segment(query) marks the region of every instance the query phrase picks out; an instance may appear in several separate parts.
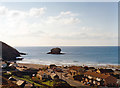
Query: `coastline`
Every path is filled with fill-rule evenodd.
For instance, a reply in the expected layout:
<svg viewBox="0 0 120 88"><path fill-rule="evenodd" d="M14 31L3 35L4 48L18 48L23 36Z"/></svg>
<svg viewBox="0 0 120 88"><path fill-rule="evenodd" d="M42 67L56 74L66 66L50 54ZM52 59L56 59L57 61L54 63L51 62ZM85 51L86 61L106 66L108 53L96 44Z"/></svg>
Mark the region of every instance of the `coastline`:
<svg viewBox="0 0 120 88"><path fill-rule="evenodd" d="M119 67L120 69L119 65L120 67L120 64L114 63L116 64L112 63L106 63L92 62L85 62L75 61L77 62L73 61L69 61L69 59L67 62L67 60L63 62L62 60L47 60L35 59L37 60L29 59L24 59L21 61L17 61L17 63L26 64L34 64L43 65L47 65L54 64L60 66L74 66L72 65L77 66L89 66L98 67L103 66L103 67L111 65L109 66L115 66Z"/></svg>
<svg viewBox="0 0 120 88"><path fill-rule="evenodd" d="M25 67L30 68L39 69L40 67L44 67L49 65L36 64L26 63L16 63L20 66L27 66Z"/></svg>
<svg viewBox="0 0 120 88"><path fill-rule="evenodd" d="M95 67L96 69L99 68L103 68L116 69L120 69L120 65L108 64L104 65L106 64L102 65L89 65L85 64L83 65L68 65L71 66L84 66L82 67L86 66L91 67ZM50 65L39 64L29 63L18 63L19 66L26 66L28 68L32 68L39 69L41 67L46 67ZM67 66L65 65L60 65L63 66ZM60 66L59 64L58 66Z"/></svg>

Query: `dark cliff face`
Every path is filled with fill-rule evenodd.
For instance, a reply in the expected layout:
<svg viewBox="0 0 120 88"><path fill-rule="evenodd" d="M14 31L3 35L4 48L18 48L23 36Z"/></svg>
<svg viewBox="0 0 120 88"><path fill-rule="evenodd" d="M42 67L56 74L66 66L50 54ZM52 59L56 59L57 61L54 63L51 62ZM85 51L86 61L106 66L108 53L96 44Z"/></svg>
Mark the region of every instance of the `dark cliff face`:
<svg viewBox="0 0 120 88"><path fill-rule="evenodd" d="M8 45L7 44L0 41L0 57L2 57L2 60L9 60L7 61L12 60L16 60L16 57L20 57L20 53L14 48Z"/></svg>

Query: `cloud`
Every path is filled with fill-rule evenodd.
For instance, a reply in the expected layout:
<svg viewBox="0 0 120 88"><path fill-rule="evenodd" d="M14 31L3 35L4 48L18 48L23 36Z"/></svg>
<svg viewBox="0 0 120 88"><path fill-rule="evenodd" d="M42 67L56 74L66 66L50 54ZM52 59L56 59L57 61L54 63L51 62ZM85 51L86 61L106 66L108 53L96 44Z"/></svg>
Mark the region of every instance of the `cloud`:
<svg viewBox="0 0 120 88"><path fill-rule="evenodd" d="M75 44L75 43L79 45L80 44L85 44L89 41L90 42L91 40L94 41L98 42L99 40L102 41L107 41L115 38L117 37L113 34L108 32L108 34L96 31L98 28L90 27L86 25L84 25L83 21L78 17L79 15L78 13L74 13L70 11L62 12L64 11L59 12L58 15L54 16L50 15L47 14L47 9L50 9L48 8L43 7L39 8L32 8L28 10L24 11L25 10L19 10L9 9L4 6L0 6L0 40L9 41L9 42L13 41L13 40L17 42L16 44L18 45L21 44L22 41L25 41L26 45L30 43L32 41L34 41L35 42L31 44L36 44L36 42L39 46L40 42L43 45L64 45ZM82 43L80 42L83 41Z"/></svg>
<svg viewBox="0 0 120 88"><path fill-rule="evenodd" d="M44 14L46 9L47 8L32 8L31 10L30 8L29 14L30 16L34 16L38 17Z"/></svg>
<svg viewBox="0 0 120 88"><path fill-rule="evenodd" d="M60 15L63 16L78 16L78 14L74 13L70 12L72 11L67 11L65 12L61 12Z"/></svg>
<svg viewBox="0 0 120 88"><path fill-rule="evenodd" d="M47 23L49 23L53 24L53 23L62 25L67 24L69 24L80 23L80 19L75 16L76 14L69 11L65 11L67 12L60 12L59 15L55 16L49 16L47 20L48 20Z"/></svg>
<svg viewBox="0 0 120 88"><path fill-rule="evenodd" d="M73 32L75 33L66 34L68 33L64 34L57 34L50 36L53 38L57 39L70 40L88 40L86 41L91 40L96 40L94 41L104 40L108 41L108 40L112 41L111 40L117 39L117 35L116 35L113 33L107 33L109 34L105 33L100 33L94 32L96 33L81 32Z"/></svg>
<svg viewBox="0 0 120 88"><path fill-rule="evenodd" d="M39 17L44 14L46 9L44 8L32 8L28 11L15 10L11 9L13 10L7 8L4 6L0 6L0 23L1 27L0 25L1 33L0 33L1 35L12 36L17 36L26 35L26 36L30 34L32 34L31 32L33 31L33 34L39 30L36 31L36 27L35 29L34 24L31 23L30 20L32 21L32 19L38 19L35 17ZM43 33L42 30L41 33Z"/></svg>
<svg viewBox="0 0 120 88"><path fill-rule="evenodd" d="M8 9L4 6L0 6L0 15L3 15L7 13Z"/></svg>
<svg viewBox="0 0 120 88"><path fill-rule="evenodd" d="M1 27L0 28L3 29L1 33L3 34L1 35L12 36L24 36L28 37L28 35L31 35L31 38L33 35L33 37L44 34L55 34L55 32L63 33L63 31L62 30L66 28L68 30L70 30L70 28L75 27L76 24L80 23L80 19L79 19L74 15L75 14L69 11L65 12L61 12L57 15L55 16L51 16L41 17L47 12L45 12L47 8L32 8L27 11L17 10L12 9L12 10L7 8L3 6L0 6L0 8L2 12L3 13L4 11L4 14L0 14L2 15L0 18L1 19L0 23Z"/></svg>
<svg viewBox="0 0 120 88"><path fill-rule="evenodd" d="M13 10L9 9L4 6L0 6L0 15L9 16L7 17L18 16L22 16L20 15L25 16L31 16L38 17L44 14L45 14L46 8L32 8L28 11L27 11Z"/></svg>

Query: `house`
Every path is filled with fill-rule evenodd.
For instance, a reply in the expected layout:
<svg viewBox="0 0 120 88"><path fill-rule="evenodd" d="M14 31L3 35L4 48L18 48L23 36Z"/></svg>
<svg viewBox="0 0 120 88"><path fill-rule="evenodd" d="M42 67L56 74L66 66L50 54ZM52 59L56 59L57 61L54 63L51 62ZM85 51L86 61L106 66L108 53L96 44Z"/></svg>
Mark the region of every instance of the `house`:
<svg viewBox="0 0 120 88"><path fill-rule="evenodd" d="M16 69L17 66L18 68L18 64L16 62L12 62L9 64L9 68L10 67L14 69Z"/></svg>
<svg viewBox="0 0 120 88"><path fill-rule="evenodd" d="M92 70L96 68L94 67L88 67L88 69L92 69Z"/></svg>
<svg viewBox="0 0 120 88"><path fill-rule="evenodd" d="M13 77L9 77L8 80L13 81L11 82L16 83L17 80L14 78Z"/></svg>
<svg viewBox="0 0 120 88"><path fill-rule="evenodd" d="M99 73L88 71L84 73L84 78L83 76L82 81L85 85L86 84L88 83L92 85L103 86L116 85L117 79L116 78L112 76L107 74L107 75Z"/></svg>
<svg viewBox="0 0 120 88"><path fill-rule="evenodd" d="M28 69L26 68L20 67L16 67L17 70L20 71L24 71Z"/></svg>
<svg viewBox="0 0 120 88"><path fill-rule="evenodd" d="M6 68L7 67L7 63L3 62L2 63L1 68Z"/></svg>
<svg viewBox="0 0 120 88"><path fill-rule="evenodd" d="M46 71L49 73L54 73L56 72L52 69L47 69Z"/></svg>
<svg viewBox="0 0 120 88"><path fill-rule="evenodd" d="M88 67L88 70L91 71L96 71L95 67Z"/></svg>
<svg viewBox="0 0 120 88"><path fill-rule="evenodd" d="M53 71L62 72L64 71L62 69L57 67L58 68L54 68Z"/></svg>
<svg viewBox="0 0 120 88"><path fill-rule="evenodd" d="M56 80L60 78L59 77L57 74L53 73L49 75L51 76L51 78Z"/></svg>
<svg viewBox="0 0 120 88"><path fill-rule="evenodd" d="M89 66L87 66L82 67L86 70L90 69L87 67Z"/></svg>
<svg viewBox="0 0 120 88"><path fill-rule="evenodd" d="M79 75L83 73L84 73L84 68L82 67L75 66L71 66L70 68L69 66L69 71L68 71L70 75L75 76L75 75Z"/></svg>
<svg viewBox="0 0 120 88"><path fill-rule="evenodd" d="M54 64L51 64L48 68L52 69L58 67Z"/></svg>
<svg viewBox="0 0 120 88"><path fill-rule="evenodd" d="M81 81L83 76L85 75L76 75L72 77L75 79L73 80L76 80Z"/></svg>
<svg viewBox="0 0 120 88"><path fill-rule="evenodd" d="M40 71L42 70L38 71L36 77L40 79L41 80L47 79L51 79L51 78L48 72L46 71Z"/></svg>
<svg viewBox="0 0 120 88"><path fill-rule="evenodd" d="M6 73L11 75L12 73L9 71L6 72Z"/></svg>
<svg viewBox="0 0 120 88"><path fill-rule="evenodd" d="M71 69L74 70L78 70L84 67L78 66L73 66L69 67L70 71Z"/></svg>
<svg viewBox="0 0 120 88"><path fill-rule="evenodd" d="M117 79L117 85L120 86L120 79Z"/></svg>
<svg viewBox="0 0 120 88"><path fill-rule="evenodd" d="M73 76L77 75L77 71L75 70L69 70L69 74Z"/></svg>
<svg viewBox="0 0 120 88"><path fill-rule="evenodd" d="M25 86L25 88L32 88L34 86L30 83L26 83Z"/></svg>
<svg viewBox="0 0 120 88"><path fill-rule="evenodd" d="M97 73L106 74L113 74L115 72L111 69L97 69L96 73L97 71Z"/></svg>
<svg viewBox="0 0 120 88"><path fill-rule="evenodd" d="M58 80L59 78L58 74L57 76L56 74L54 77L54 80Z"/></svg>
<svg viewBox="0 0 120 88"><path fill-rule="evenodd" d="M26 83L26 81L18 80L16 83L17 85L23 88L24 88L24 87Z"/></svg>

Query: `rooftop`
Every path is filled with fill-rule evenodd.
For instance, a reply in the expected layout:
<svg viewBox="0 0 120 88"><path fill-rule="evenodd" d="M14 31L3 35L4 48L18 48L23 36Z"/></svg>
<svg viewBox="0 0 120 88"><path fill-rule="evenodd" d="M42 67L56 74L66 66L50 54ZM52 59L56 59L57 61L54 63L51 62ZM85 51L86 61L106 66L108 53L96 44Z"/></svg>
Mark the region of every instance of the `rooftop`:
<svg viewBox="0 0 120 88"><path fill-rule="evenodd" d="M110 76L111 75L107 75L94 72L88 71L83 74L85 75L89 75L94 77L103 78L104 79Z"/></svg>
<svg viewBox="0 0 120 88"><path fill-rule="evenodd" d="M111 69L100 69L98 70L102 73L106 73L115 72Z"/></svg>

